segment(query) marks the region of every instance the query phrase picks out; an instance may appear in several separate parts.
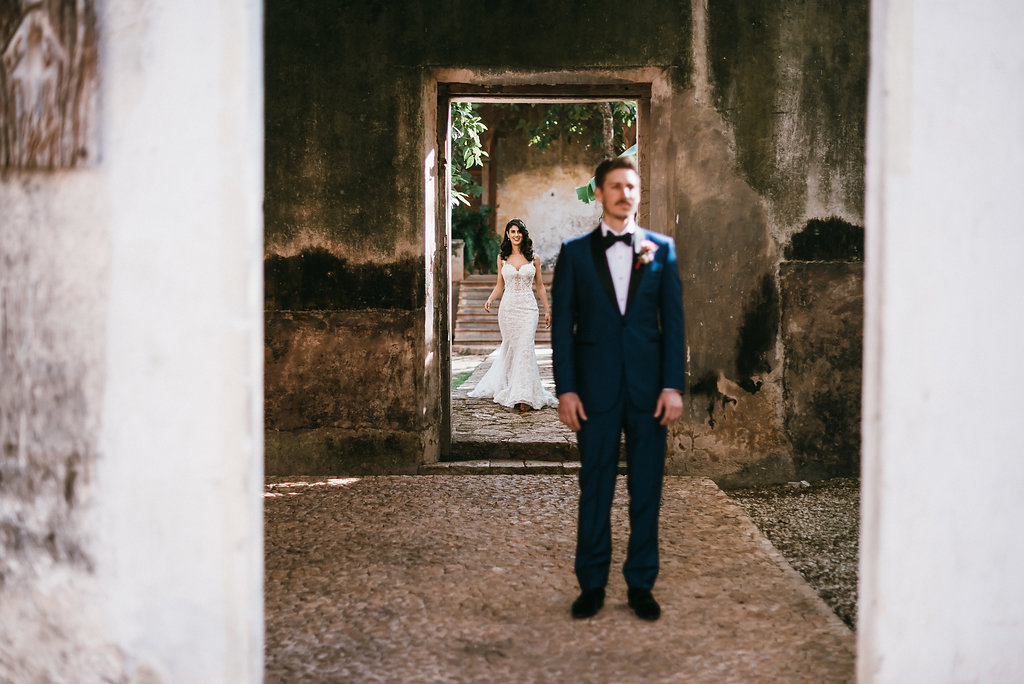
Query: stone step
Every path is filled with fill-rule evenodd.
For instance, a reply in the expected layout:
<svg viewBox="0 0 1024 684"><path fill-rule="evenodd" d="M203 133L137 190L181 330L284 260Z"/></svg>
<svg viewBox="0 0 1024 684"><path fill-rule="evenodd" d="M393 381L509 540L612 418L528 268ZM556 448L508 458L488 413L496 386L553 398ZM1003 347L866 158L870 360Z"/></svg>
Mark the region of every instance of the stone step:
<svg viewBox="0 0 1024 684"><path fill-rule="evenodd" d="M493 291L493 283L488 286L468 286L462 285L459 289L459 293L460 297L470 295L476 297L485 297ZM546 290L550 293L551 286L546 283Z"/></svg>
<svg viewBox="0 0 1024 684"><path fill-rule="evenodd" d="M453 341L452 348L452 353L460 355L487 355L494 351L500 345L487 343L461 343L457 341Z"/></svg>
<svg viewBox="0 0 1024 684"><path fill-rule="evenodd" d="M500 299L492 301L492 313L489 315L483 307L486 298L474 299L461 298L457 305L456 310L459 315L467 314L486 315L494 316L496 312L496 308L500 305Z"/></svg>
<svg viewBox="0 0 1024 684"><path fill-rule="evenodd" d="M454 331L457 336L461 332L491 332L498 334L500 330L499 326L493 325L476 324L476 323L460 321L457 325Z"/></svg>
<svg viewBox="0 0 1024 684"><path fill-rule="evenodd" d="M461 342L458 340L453 340L452 347L452 353L458 355L478 355L485 356L489 355L493 352L500 346L500 342L472 341L474 342ZM546 351L550 354L551 346L550 341L537 341L535 349L542 351Z"/></svg>
<svg viewBox="0 0 1024 684"><path fill-rule="evenodd" d="M456 328L456 332L462 331L483 330L490 330L495 328L492 321L486 320L488 321L475 320L464 318L460 318Z"/></svg>
<svg viewBox="0 0 1024 684"><path fill-rule="evenodd" d="M492 302L491 313L488 313L483 307L485 300L482 299L478 301L461 301L456 308L456 312L459 316L464 315L476 316L484 320L491 319L496 320L497 311L500 306L500 300L496 300ZM538 303L538 311L542 310Z"/></svg>
<svg viewBox="0 0 1024 684"><path fill-rule="evenodd" d="M500 329L496 313L500 305L500 297L493 302L492 313L487 313L482 306L494 288L495 275L473 275L459 282L457 305L454 307L453 344L453 351L466 354L489 353L501 343ZM550 330L544 327L542 321L538 326L536 337L537 344L546 346L550 344ZM546 272L544 279L546 286L550 289L552 274Z"/></svg>
<svg viewBox="0 0 1024 684"><path fill-rule="evenodd" d="M487 293L478 297L464 295L460 296L458 304L458 309L471 309L477 311L483 311L483 305L487 298ZM492 301L492 305L495 306L499 304L501 300L500 297Z"/></svg>
<svg viewBox="0 0 1024 684"><path fill-rule="evenodd" d="M506 460L552 462L560 463L578 461L580 457L576 443L560 439L530 440L521 438L507 441L497 441L493 439L470 438L462 437L451 442L450 453L443 461L450 462L477 461L502 461ZM624 441L620 444L620 465L625 466L625 446Z"/></svg>
<svg viewBox="0 0 1024 684"><path fill-rule="evenodd" d="M460 288L459 297L459 301L464 301L481 302L485 301L492 292L492 288L480 288L476 289L468 288ZM494 300L496 301L500 300L501 296L500 295Z"/></svg>
<svg viewBox="0 0 1024 684"><path fill-rule="evenodd" d="M497 316L495 311L489 314L482 310L475 308L469 311L459 311L457 315L458 319L457 324L465 321L494 324L497 324Z"/></svg>
<svg viewBox="0 0 1024 684"><path fill-rule="evenodd" d="M501 344L501 339L496 337L491 339L463 339L457 336L453 341L453 352L460 355L475 354L487 355L499 348ZM535 342L535 349L551 349L551 339L540 339ZM476 350L472 352L464 351L463 348L472 347Z"/></svg>
<svg viewBox="0 0 1024 684"><path fill-rule="evenodd" d="M481 311L471 311L469 312L463 312L459 313L459 323L464 322L469 322L485 324L495 324L497 321L497 317L496 313L488 313Z"/></svg>
<svg viewBox="0 0 1024 684"><path fill-rule="evenodd" d="M494 319L464 318L460 318L455 325L455 330L492 330L496 332L502 329ZM543 319L537 325L537 332L543 332L548 330L544 325Z"/></svg>
<svg viewBox="0 0 1024 684"><path fill-rule="evenodd" d="M578 450L575 444L563 439L550 439L543 441L498 441L493 439L469 438L460 438L452 441L447 461L503 460L510 459L526 461L566 462L579 459Z"/></svg>
<svg viewBox="0 0 1024 684"><path fill-rule="evenodd" d="M492 306L492 312L488 313L481 307L474 307L467 310L462 308L456 312L460 320L462 319L479 322L490 322L496 325L498 320L497 315L497 306ZM542 315L543 311L539 310L537 315Z"/></svg>
<svg viewBox="0 0 1024 684"><path fill-rule="evenodd" d="M468 294L475 296L485 296L493 290L494 284L492 283L486 286L468 285L464 284L460 286L459 291L460 296ZM550 289L550 284L546 283L545 284L546 289Z"/></svg>
<svg viewBox="0 0 1024 684"><path fill-rule="evenodd" d="M460 317L464 317L468 320L487 321L493 322L497 320L496 310L492 307L492 312L488 313L483 309L482 306L473 306L470 308L460 307L457 313Z"/></svg>
<svg viewBox="0 0 1024 684"><path fill-rule="evenodd" d="M581 465L579 461L554 462L535 460L503 459L490 459L486 460L460 461L447 461L420 466L418 472L422 475L440 474L449 475L457 474L461 475L534 474L542 474L546 475L555 474L578 475ZM618 474L625 474L626 466L624 462L620 462L618 468Z"/></svg>
<svg viewBox="0 0 1024 684"><path fill-rule="evenodd" d="M465 331L457 328L454 334L454 341L470 343L473 342L494 341L500 344L501 338L500 332L496 330L491 331L485 330L473 330ZM550 342L551 338L550 331L546 329L538 330L535 336L535 344L545 342Z"/></svg>
<svg viewBox="0 0 1024 684"><path fill-rule="evenodd" d="M484 339L500 339L500 333L496 330L464 330L457 328L455 332L455 339L462 341L476 341Z"/></svg>
<svg viewBox="0 0 1024 684"><path fill-rule="evenodd" d="M462 279L460 283L464 285L479 286L484 286L489 285L493 287L496 281L496 274L472 274ZM542 280L546 283L550 283L553 279L553 272L549 270L544 270L542 274Z"/></svg>
<svg viewBox="0 0 1024 684"><path fill-rule="evenodd" d="M494 286L488 287L469 287L463 286L459 288L459 298L485 299L492 291Z"/></svg>
<svg viewBox="0 0 1024 684"><path fill-rule="evenodd" d="M486 314L487 313L483 306L487 298L485 295L478 298L461 297L455 306L456 310L468 313ZM501 297L492 301L492 316L494 313L501 302ZM538 309L543 308L538 300Z"/></svg>
<svg viewBox="0 0 1024 684"><path fill-rule="evenodd" d="M456 325L455 331L492 331L497 332L501 329L499 325L495 325L490 322L459 320ZM546 333L550 331L540 322L537 327L537 334Z"/></svg>
<svg viewBox="0 0 1024 684"><path fill-rule="evenodd" d="M456 333L453 342L460 344L468 344L490 346L492 350L500 345L501 340L500 335L473 333L462 334Z"/></svg>
<svg viewBox="0 0 1024 684"><path fill-rule="evenodd" d="M457 334L453 339L452 344L452 349L453 353L461 355L488 355L499 347L501 342L500 336L496 336L490 339L464 339ZM538 336L535 340L535 348L538 350L546 350L550 352L551 346L551 340L549 334L542 337Z"/></svg>

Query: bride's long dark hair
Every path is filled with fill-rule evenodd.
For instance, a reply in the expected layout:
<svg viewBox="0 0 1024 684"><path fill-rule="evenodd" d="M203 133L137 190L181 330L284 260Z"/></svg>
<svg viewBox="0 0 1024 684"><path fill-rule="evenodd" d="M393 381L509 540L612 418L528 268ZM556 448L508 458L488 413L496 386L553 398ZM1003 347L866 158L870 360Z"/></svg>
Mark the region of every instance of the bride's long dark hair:
<svg viewBox="0 0 1024 684"><path fill-rule="evenodd" d="M512 244L508 236L509 228L514 225L518 227L523 239L520 244L520 249L523 255L529 262L533 261L534 257L532 241L524 222L518 218L513 218L507 223L504 233L504 238L500 246L500 254L502 261L506 261L512 252Z"/></svg>

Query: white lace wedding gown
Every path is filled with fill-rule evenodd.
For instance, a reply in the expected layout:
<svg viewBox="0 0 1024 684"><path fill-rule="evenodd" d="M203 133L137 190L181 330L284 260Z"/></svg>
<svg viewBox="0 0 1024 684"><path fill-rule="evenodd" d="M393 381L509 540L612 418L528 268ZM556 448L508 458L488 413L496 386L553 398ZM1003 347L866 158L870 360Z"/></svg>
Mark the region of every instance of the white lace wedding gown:
<svg viewBox="0 0 1024 684"><path fill-rule="evenodd" d="M468 393L470 397L492 398L495 402L510 408L519 403L525 403L536 409L557 405L558 401L553 394L542 386L535 351L535 338L539 317L538 307L533 290L536 269L533 263L528 263L517 269L506 262L501 270L504 281L504 290L499 307L498 318L502 341L493 364L474 389Z"/></svg>

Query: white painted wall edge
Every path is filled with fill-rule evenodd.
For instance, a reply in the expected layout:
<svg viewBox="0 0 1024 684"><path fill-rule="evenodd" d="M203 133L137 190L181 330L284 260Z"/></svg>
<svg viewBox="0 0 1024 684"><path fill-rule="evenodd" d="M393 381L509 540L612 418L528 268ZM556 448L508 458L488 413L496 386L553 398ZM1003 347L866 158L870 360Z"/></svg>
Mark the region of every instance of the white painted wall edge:
<svg viewBox="0 0 1024 684"><path fill-rule="evenodd" d="M171 682L245 682L262 680L263 636L262 599L262 184L263 152L262 5L244 0L215 3L110 0L101 6L101 173L106 177L112 250L106 386L98 483L103 556L96 571L105 587L109 618L129 671Z"/></svg>
<svg viewBox="0 0 1024 684"><path fill-rule="evenodd" d="M867 180L865 363L863 406L863 498L858 680L862 682L1016 681L1024 670L1024 612L1024 548L1019 544L1024 476L1024 434L1019 429L1024 371L1018 357L1024 326L1018 297L1024 282L1019 258L1024 251L1024 226L1017 198L1024 178L1024 50L1018 38L1024 23L1024 7L999 1L923 3L876 0L872 4L872 62L869 96Z"/></svg>

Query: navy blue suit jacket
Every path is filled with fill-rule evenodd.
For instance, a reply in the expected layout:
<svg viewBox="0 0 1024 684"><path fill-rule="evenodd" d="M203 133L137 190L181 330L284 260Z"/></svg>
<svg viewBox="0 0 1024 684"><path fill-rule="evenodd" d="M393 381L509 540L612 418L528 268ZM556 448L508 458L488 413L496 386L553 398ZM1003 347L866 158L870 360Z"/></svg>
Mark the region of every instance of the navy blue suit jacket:
<svg viewBox="0 0 1024 684"><path fill-rule="evenodd" d="M621 395L623 381L629 402L638 409L653 411L662 388L685 390L684 326L680 283L673 240L667 236L639 229L634 236L634 251L626 313L620 315L604 250L600 226L595 231L563 243L556 265L552 288L552 339L554 372L557 395L575 391L580 397L585 410L598 412L610 409ZM639 263L638 246L645 239L658 246L650 263Z"/></svg>

